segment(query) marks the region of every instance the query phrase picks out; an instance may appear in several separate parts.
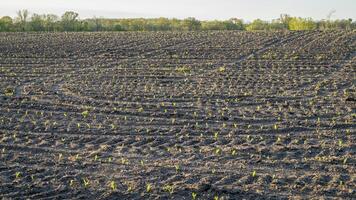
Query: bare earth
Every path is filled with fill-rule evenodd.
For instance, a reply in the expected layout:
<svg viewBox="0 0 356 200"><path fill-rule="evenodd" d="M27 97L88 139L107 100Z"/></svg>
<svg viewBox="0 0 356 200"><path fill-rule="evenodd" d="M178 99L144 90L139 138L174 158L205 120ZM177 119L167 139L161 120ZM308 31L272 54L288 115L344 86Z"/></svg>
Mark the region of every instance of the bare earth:
<svg viewBox="0 0 356 200"><path fill-rule="evenodd" d="M136 32L114 33L0 33L0 199L227 199L356 199L356 91L355 86L356 32L335 31L325 32L216 32Z"/></svg>

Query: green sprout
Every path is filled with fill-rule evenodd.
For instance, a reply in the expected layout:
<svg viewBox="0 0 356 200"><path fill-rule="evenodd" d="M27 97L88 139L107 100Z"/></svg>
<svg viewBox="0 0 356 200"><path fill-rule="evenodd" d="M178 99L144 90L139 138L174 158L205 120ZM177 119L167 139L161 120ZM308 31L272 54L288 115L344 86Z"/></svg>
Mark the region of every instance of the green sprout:
<svg viewBox="0 0 356 200"><path fill-rule="evenodd" d="M176 172L178 173L180 170L180 166L179 165L175 165Z"/></svg>
<svg viewBox="0 0 356 200"><path fill-rule="evenodd" d="M73 185L74 187L74 181L75 180L71 179L69 184L71 188Z"/></svg>
<svg viewBox="0 0 356 200"><path fill-rule="evenodd" d="M146 186L146 192L148 193L152 191L152 187L150 183L147 183Z"/></svg>
<svg viewBox="0 0 356 200"><path fill-rule="evenodd" d="M116 190L117 189L117 185L115 181L111 181L110 183L110 187L112 190Z"/></svg>
<svg viewBox="0 0 356 200"><path fill-rule="evenodd" d="M190 73L191 69L191 67L187 66L180 66L182 67L177 67L176 70L177 72L185 74Z"/></svg>
<svg viewBox="0 0 356 200"><path fill-rule="evenodd" d="M347 157L343 160L343 164L346 164L348 159Z"/></svg>
<svg viewBox="0 0 356 200"><path fill-rule="evenodd" d="M88 187L90 183L88 179L86 178L81 179L83 180L84 187Z"/></svg>
<svg viewBox="0 0 356 200"><path fill-rule="evenodd" d="M237 153L237 150L236 149L232 149L231 153L234 157Z"/></svg>
<svg viewBox="0 0 356 200"><path fill-rule="evenodd" d="M84 118L85 118L89 115L89 111L87 110L85 111L84 111L81 113Z"/></svg>
<svg viewBox="0 0 356 200"><path fill-rule="evenodd" d="M226 71L226 68L223 66L222 66L218 68L218 72L222 73Z"/></svg>
<svg viewBox="0 0 356 200"><path fill-rule="evenodd" d="M6 97L7 95L9 97L14 95L14 90L11 88L6 88L4 92Z"/></svg>
<svg viewBox="0 0 356 200"><path fill-rule="evenodd" d="M215 132L214 135L214 139L217 140L218 138L219 133L217 132Z"/></svg>
<svg viewBox="0 0 356 200"><path fill-rule="evenodd" d="M192 199L195 200L196 200L197 194L196 192L192 192Z"/></svg>
<svg viewBox="0 0 356 200"><path fill-rule="evenodd" d="M16 172L15 175L16 179L20 178L21 174L21 172Z"/></svg>
<svg viewBox="0 0 356 200"><path fill-rule="evenodd" d="M339 138L338 144L341 148L343 145L343 141L340 139Z"/></svg>
<svg viewBox="0 0 356 200"><path fill-rule="evenodd" d="M278 125L276 123L274 126L274 130L277 130L278 129Z"/></svg>
<svg viewBox="0 0 356 200"><path fill-rule="evenodd" d="M216 147L214 151L216 155L217 153L217 155L221 153L223 151L221 149L217 147L217 149Z"/></svg>
<svg viewBox="0 0 356 200"><path fill-rule="evenodd" d="M62 159L63 155L61 152L58 157L58 161L60 161Z"/></svg>
<svg viewBox="0 0 356 200"><path fill-rule="evenodd" d="M163 188L163 190L171 194L173 194L174 190L174 186L169 185L165 185Z"/></svg>
<svg viewBox="0 0 356 200"><path fill-rule="evenodd" d="M255 169L252 173L252 177L256 177L256 172Z"/></svg>

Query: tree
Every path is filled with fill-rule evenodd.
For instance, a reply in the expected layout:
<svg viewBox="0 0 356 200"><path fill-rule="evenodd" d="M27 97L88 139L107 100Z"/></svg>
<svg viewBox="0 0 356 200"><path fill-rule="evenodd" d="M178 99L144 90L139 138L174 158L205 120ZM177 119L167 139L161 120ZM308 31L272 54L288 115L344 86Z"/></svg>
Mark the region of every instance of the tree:
<svg viewBox="0 0 356 200"><path fill-rule="evenodd" d="M181 24L182 29L185 30L190 30L188 31L195 30L200 30L201 26L201 22L195 19L195 18L190 17L185 19L184 19Z"/></svg>
<svg viewBox="0 0 356 200"><path fill-rule="evenodd" d="M1 18L0 21L0 31L2 32L7 31L11 31L13 23L13 22L12 18L8 16L5 16Z"/></svg>
<svg viewBox="0 0 356 200"><path fill-rule="evenodd" d="M286 14L281 14L279 18L271 21L264 21L260 19L256 19L250 23L246 24L241 19L233 18L226 20L200 21L194 18L179 19L157 18L147 19L143 18L129 19L107 19L94 17L80 21L78 13L71 11L65 12L61 17L51 14L34 14L29 18L29 12L26 10L19 10L14 21L9 17L0 17L0 31L16 31L20 32L31 31L180 31L184 30L188 31L201 30L312 30L316 29L321 30L329 29L352 30L356 30L356 23L349 19L330 20L330 14L328 18L320 21L315 21L309 18L292 17Z"/></svg>
<svg viewBox="0 0 356 200"><path fill-rule="evenodd" d="M155 24L156 30L171 30L171 23L169 19L161 17L162 18L159 18L157 19Z"/></svg>
<svg viewBox="0 0 356 200"><path fill-rule="evenodd" d="M29 13L28 10L24 9L25 10L19 10L17 13L17 20L20 26L20 28L22 31L26 31L28 30L27 21Z"/></svg>
<svg viewBox="0 0 356 200"><path fill-rule="evenodd" d="M203 30L222 30L226 29L225 24L220 21L216 20L212 21L205 21L201 23L201 26Z"/></svg>
<svg viewBox="0 0 356 200"><path fill-rule="evenodd" d="M292 18L290 15L286 14L281 14L279 19L280 23L282 23L285 29L289 29L289 25L290 21Z"/></svg>
<svg viewBox="0 0 356 200"><path fill-rule="evenodd" d="M45 29L44 25L45 23L44 16L42 15L37 14L33 14L31 18L30 24L32 32L33 31L44 31Z"/></svg>
<svg viewBox="0 0 356 200"><path fill-rule="evenodd" d="M64 13L61 18L61 21L63 28L64 31L75 31L78 26L78 19L79 14L72 11L68 11Z"/></svg>
<svg viewBox="0 0 356 200"><path fill-rule="evenodd" d="M292 30L313 30L317 28L317 24L310 18L301 18L293 17L289 22L289 29Z"/></svg>
<svg viewBox="0 0 356 200"><path fill-rule="evenodd" d="M56 24L58 22L59 18L57 15L51 14L47 14L45 15L44 16L44 25L45 31L56 31L58 28Z"/></svg>
<svg viewBox="0 0 356 200"><path fill-rule="evenodd" d="M228 20L234 25L234 30L243 30L245 29L245 25L242 19L235 18L232 18Z"/></svg>
<svg viewBox="0 0 356 200"><path fill-rule="evenodd" d="M281 19L275 19L277 20L272 20L271 24L270 22L268 26L269 28L267 29L272 30L288 30L288 25L287 25L280 20Z"/></svg>
<svg viewBox="0 0 356 200"><path fill-rule="evenodd" d="M267 30L268 28L268 22L264 21L261 20L261 19L257 19L255 20L246 27L246 30L250 31L255 30Z"/></svg>

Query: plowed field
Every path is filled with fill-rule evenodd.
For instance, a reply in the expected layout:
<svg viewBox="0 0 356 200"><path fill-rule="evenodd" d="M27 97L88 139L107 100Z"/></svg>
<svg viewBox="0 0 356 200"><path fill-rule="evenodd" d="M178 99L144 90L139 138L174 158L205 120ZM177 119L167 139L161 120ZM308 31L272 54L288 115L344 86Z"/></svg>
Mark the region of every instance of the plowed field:
<svg viewBox="0 0 356 200"><path fill-rule="evenodd" d="M0 33L0 198L5 199L218 199L333 199L356 199L356 91L355 86L356 32L337 31L285 32L218 32L136 32L114 33Z"/></svg>

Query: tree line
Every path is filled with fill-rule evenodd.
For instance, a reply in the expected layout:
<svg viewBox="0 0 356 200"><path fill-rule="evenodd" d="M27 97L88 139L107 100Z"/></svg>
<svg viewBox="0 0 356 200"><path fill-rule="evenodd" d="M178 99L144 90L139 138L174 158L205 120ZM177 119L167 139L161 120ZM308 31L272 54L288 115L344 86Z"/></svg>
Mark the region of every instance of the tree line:
<svg viewBox="0 0 356 200"><path fill-rule="evenodd" d="M53 14L35 14L30 15L28 10L18 10L17 17L13 18L6 16L0 18L0 32L56 32L71 31L76 32L85 31L89 32L102 31L181 31L204 30L245 30L249 31L260 30L327 30L331 29L346 30L352 30L356 29L356 22L353 22L352 19L330 20L330 19L316 21L310 18L293 17L286 14L281 15L278 19L268 21L257 19L251 22L245 22L241 19L233 18L225 20L201 21L191 17L184 19L153 18L151 19L142 18L126 19L115 19L99 18L95 17L87 19L80 19L78 13L71 11L67 11L60 17Z"/></svg>

